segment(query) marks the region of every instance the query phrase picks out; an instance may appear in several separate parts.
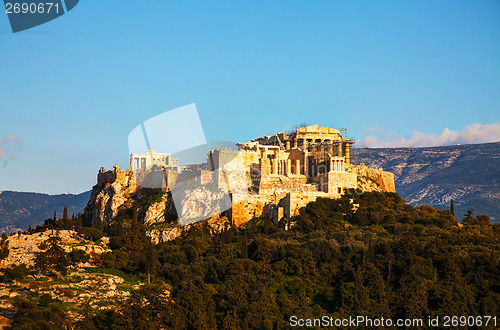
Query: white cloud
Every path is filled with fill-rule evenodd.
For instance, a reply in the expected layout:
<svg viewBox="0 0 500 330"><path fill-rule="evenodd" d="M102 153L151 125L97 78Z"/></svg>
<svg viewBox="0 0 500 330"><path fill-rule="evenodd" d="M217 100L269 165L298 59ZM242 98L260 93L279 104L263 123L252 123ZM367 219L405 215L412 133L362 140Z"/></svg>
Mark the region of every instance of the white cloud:
<svg viewBox="0 0 500 330"><path fill-rule="evenodd" d="M439 135L427 134L416 131L413 131L409 139L400 136L392 130L386 130L381 132L379 128L369 129L364 132L375 132L380 135L368 135L357 143L361 147L424 147L448 145L461 144L468 144L494 142L500 141L500 124L495 123L484 125L474 123L466 126L462 131L455 131L445 128Z"/></svg>

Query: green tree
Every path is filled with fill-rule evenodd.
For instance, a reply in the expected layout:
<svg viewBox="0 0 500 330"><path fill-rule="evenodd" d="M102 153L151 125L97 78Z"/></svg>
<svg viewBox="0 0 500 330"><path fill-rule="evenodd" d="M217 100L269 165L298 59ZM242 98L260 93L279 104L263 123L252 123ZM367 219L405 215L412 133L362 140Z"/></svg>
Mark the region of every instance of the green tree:
<svg viewBox="0 0 500 330"><path fill-rule="evenodd" d="M100 230L96 228L92 227L82 227L77 231L79 235L80 234L83 235L88 239L92 241L96 241L100 239L104 236L104 233Z"/></svg>
<svg viewBox="0 0 500 330"><path fill-rule="evenodd" d="M475 220L473 216L473 210L467 210L467 213L465 214L463 219L462 222L463 225L470 225L474 224L474 220Z"/></svg>
<svg viewBox="0 0 500 330"><path fill-rule="evenodd" d="M12 280L19 281L23 279L28 273L29 271L28 267L24 264L16 265L15 264L10 267L3 270L6 277Z"/></svg>
<svg viewBox="0 0 500 330"><path fill-rule="evenodd" d="M68 316L56 303L48 294L44 294L36 300L32 297L16 296L13 300L12 304L19 313L14 319L12 323L12 329L63 329L70 328L70 324Z"/></svg>
<svg viewBox="0 0 500 330"><path fill-rule="evenodd" d="M248 258L248 242L247 233L245 230L244 233L241 238L241 258Z"/></svg>
<svg viewBox="0 0 500 330"><path fill-rule="evenodd" d="M427 305L427 296L428 288L425 280L420 273L420 269L416 264L412 264L400 280L399 298L400 298L399 306L402 313L401 316L407 318L421 318L428 314Z"/></svg>
<svg viewBox="0 0 500 330"><path fill-rule="evenodd" d="M89 260L89 256L84 250L78 249L74 249L69 253L69 257L72 262L77 262L75 263L82 262L86 262Z"/></svg>
<svg viewBox="0 0 500 330"><path fill-rule="evenodd" d="M63 276L65 276L67 272L67 268L69 265L69 259L67 254L61 246L62 239L61 239L57 230L43 243L48 247L46 251L36 253L35 266L40 272L46 270L52 270L58 272Z"/></svg>
<svg viewBox="0 0 500 330"><path fill-rule="evenodd" d="M159 265L157 252L154 246L151 242L147 242L146 247L143 251L143 256L146 274L147 274L147 282L151 284L151 274L155 273L155 272Z"/></svg>
<svg viewBox="0 0 500 330"><path fill-rule="evenodd" d="M69 220L67 207L64 207L63 214L63 218L61 219L65 220Z"/></svg>

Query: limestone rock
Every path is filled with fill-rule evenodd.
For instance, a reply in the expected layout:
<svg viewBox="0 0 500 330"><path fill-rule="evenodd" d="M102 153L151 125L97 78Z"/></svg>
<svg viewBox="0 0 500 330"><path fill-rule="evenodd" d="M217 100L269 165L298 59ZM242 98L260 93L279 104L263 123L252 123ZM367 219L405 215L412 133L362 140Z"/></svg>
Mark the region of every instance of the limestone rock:
<svg viewBox="0 0 500 330"><path fill-rule="evenodd" d="M215 216L207 219L202 222L198 222L190 224L184 226L176 225L174 227L164 228L156 228L146 231L146 235L150 237L153 244L157 244L163 242L167 242L175 239L181 236L185 232L190 230L193 228L203 229L205 227L211 234L216 233L220 233L224 229L228 222L228 219L225 217Z"/></svg>
<svg viewBox="0 0 500 330"><path fill-rule="evenodd" d="M51 235L55 234L56 230L48 230L43 232L38 232L31 234L23 234L19 235L15 234L9 237L9 256L0 263L3 268L14 264L25 264L29 266L34 264L36 253L42 251L39 246L43 242L47 240ZM99 244L92 242L86 240L76 232L71 230L58 230L59 237L61 238L61 245L65 252L70 252L74 249L84 250L88 254L100 254L111 251L103 244Z"/></svg>
<svg viewBox="0 0 500 330"><path fill-rule="evenodd" d="M226 210L231 209L231 201L227 193L220 191L214 192L209 190L204 187L199 187L191 190L189 189L183 191L183 196L180 200L182 201L181 206L181 210L179 218L179 224L184 225L189 224L195 221L217 215Z"/></svg>
<svg viewBox="0 0 500 330"><path fill-rule="evenodd" d="M93 187L90 199L85 212L90 214L93 222L100 221L104 223L108 222L115 217L118 212L120 207L125 203L132 193L136 191L137 187L133 172L120 170L117 165L111 170L105 171L102 167L98 175L98 184Z"/></svg>
<svg viewBox="0 0 500 330"><path fill-rule="evenodd" d="M165 229L153 229L146 232L147 236L151 237L151 241L153 244L157 244L163 242L167 242L175 239L176 238L181 236L185 228L176 226L178 227L169 228Z"/></svg>
<svg viewBox="0 0 500 330"><path fill-rule="evenodd" d="M349 171L357 174L357 188L362 191L365 192L375 191L380 192L395 192L394 177L392 173L384 171L380 169L375 169L362 165L352 165Z"/></svg>
<svg viewBox="0 0 500 330"><path fill-rule="evenodd" d="M159 202L155 202L148 206L148 207L145 213L144 219L144 223L147 227L155 223L165 222L165 212L167 207L168 199L168 195L164 194Z"/></svg>

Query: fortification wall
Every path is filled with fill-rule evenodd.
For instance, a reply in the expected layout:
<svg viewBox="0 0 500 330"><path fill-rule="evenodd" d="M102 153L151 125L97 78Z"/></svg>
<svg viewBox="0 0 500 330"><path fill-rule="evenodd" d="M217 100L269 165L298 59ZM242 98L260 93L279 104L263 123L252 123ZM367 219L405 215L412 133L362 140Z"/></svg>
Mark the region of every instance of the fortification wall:
<svg viewBox="0 0 500 330"><path fill-rule="evenodd" d="M97 185L101 187L108 184L112 184L116 182L125 187L130 191L134 191L137 189L137 185L135 176L133 172L125 170L121 170L116 164L111 170L105 170L102 166L100 169L97 176Z"/></svg>
<svg viewBox="0 0 500 330"><path fill-rule="evenodd" d="M175 170L165 170L165 178L167 189L171 189L174 187L177 182L179 176L179 172Z"/></svg>
<svg viewBox="0 0 500 330"><path fill-rule="evenodd" d="M332 197L327 194L322 192L303 192L292 193L286 192L267 195L233 195L233 201L231 214L233 223L238 226L256 217L271 216L275 221L279 221L284 216L288 218L298 215L300 209L306 206L309 202L313 202L319 197Z"/></svg>
<svg viewBox="0 0 500 330"><path fill-rule="evenodd" d="M308 204L308 203L313 202L319 197L328 197L333 198L327 194L323 192L300 192L298 193L290 193L286 194L284 198L281 200L279 205L284 207L284 216L288 218L298 215L300 210Z"/></svg>
<svg viewBox="0 0 500 330"><path fill-rule="evenodd" d="M356 188L357 182L357 176L355 173L345 172L328 172L328 194L336 194L340 197L341 194L344 190L344 188ZM340 187L340 192L339 190Z"/></svg>
<svg viewBox="0 0 500 330"><path fill-rule="evenodd" d="M287 176L281 175L270 175L266 176L262 176L259 187L259 194L279 194L291 192L313 192L317 191L316 186L311 184L307 184L307 178L302 175Z"/></svg>
<svg viewBox="0 0 500 330"><path fill-rule="evenodd" d="M233 195L233 201L231 213L231 217L234 224L238 226L251 220L255 217L259 217L263 216L264 208L271 203L275 201L274 196L266 195L247 195L243 196Z"/></svg>

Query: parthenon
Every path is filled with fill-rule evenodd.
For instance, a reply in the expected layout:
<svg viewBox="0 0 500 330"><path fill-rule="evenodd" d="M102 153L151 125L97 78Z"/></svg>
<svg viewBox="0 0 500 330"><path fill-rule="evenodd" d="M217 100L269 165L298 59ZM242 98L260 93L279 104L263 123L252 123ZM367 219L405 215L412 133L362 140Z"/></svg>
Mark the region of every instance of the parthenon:
<svg viewBox="0 0 500 330"><path fill-rule="evenodd" d="M353 141L342 136L341 131L331 128L314 125L313 126L299 127L296 131L289 134L283 133L278 133L272 136L263 137L250 141L259 143L262 158L269 158L271 161L271 174L292 174L293 167L293 174L303 174L309 177L315 176L319 173L325 173L331 171L342 171L345 167L345 163L350 163L350 151ZM269 154L267 146L274 146L272 154ZM288 157L284 157L279 151L284 151L288 153ZM244 142L241 146L245 147ZM264 149L266 154L264 157Z"/></svg>
<svg viewBox="0 0 500 330"><path fill-rule="evenodd" d="M232 194L233 206L230 214L236 223L248 221L251 217L261 215L266 210L271 210L275 219L294 216L300 208L319 197L339 198L346 191L358 188L358 177L361 171L370 171L381 190L394 191L394 180L392 174L384 171L365 168L351 164L351 147L354 141L343 136L341 130L314 125L301 127L290 133L280 133L255 139L251 141L237 144L239 150L219 149L212 150L208 155L208 169L214 172L213 176L220 189L228 189Z"/></svg>

